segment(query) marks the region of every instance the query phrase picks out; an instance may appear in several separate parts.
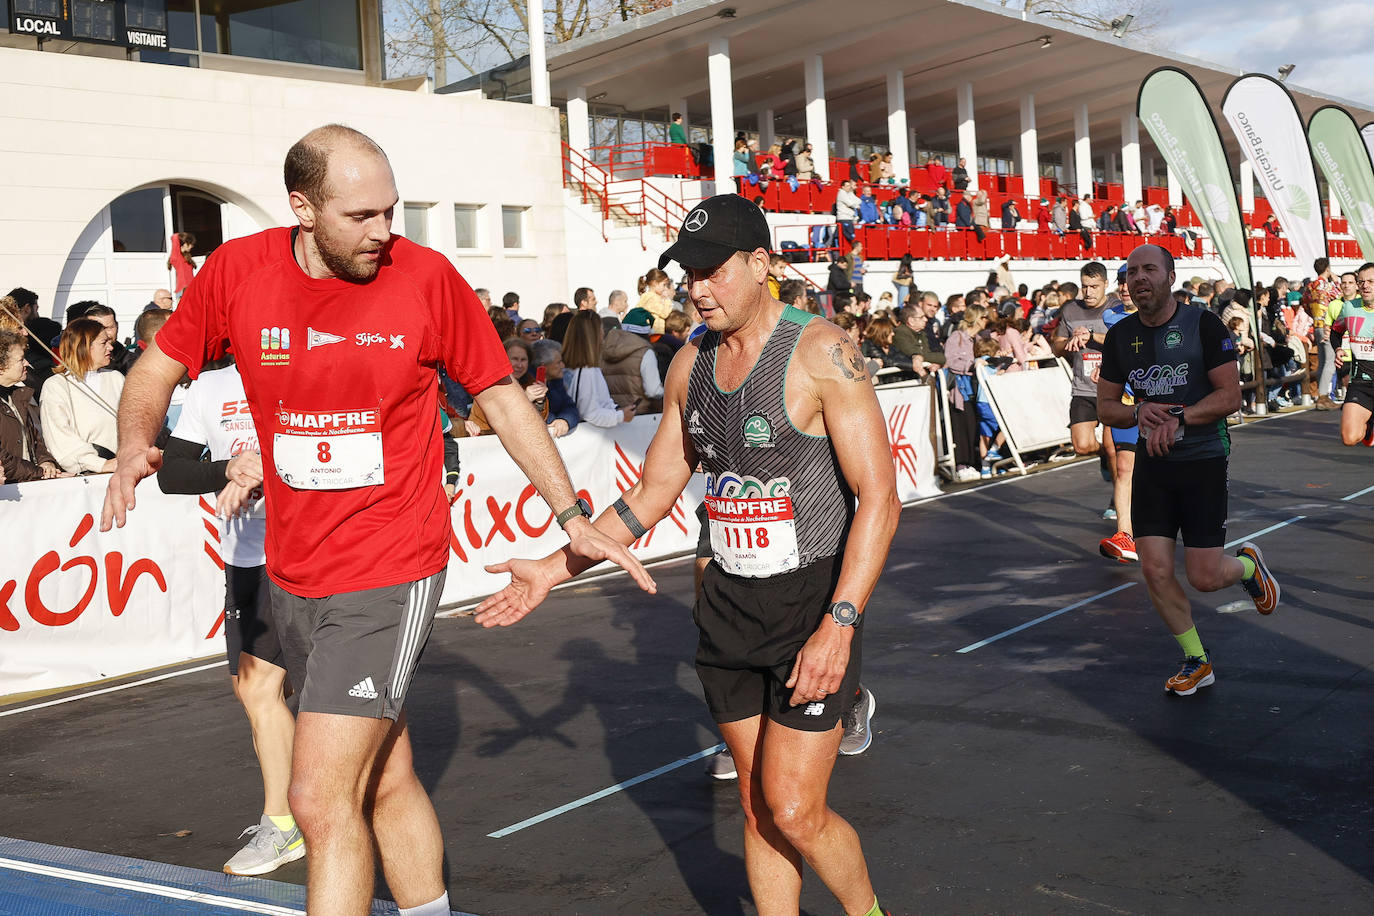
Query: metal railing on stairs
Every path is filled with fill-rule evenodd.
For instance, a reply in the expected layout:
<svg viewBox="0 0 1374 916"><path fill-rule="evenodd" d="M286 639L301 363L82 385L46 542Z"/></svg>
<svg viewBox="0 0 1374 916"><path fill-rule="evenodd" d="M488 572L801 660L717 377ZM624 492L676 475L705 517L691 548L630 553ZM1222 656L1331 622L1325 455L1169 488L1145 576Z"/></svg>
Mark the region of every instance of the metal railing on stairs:
<svg viewBox="0 0 1374 916"><path fill-rule="evenodd" d="M600 210L603 240L609 240L608 224L613 221L619 224L638 226L641 249L647 250L649 240L661 237L664 242L671 241L687 212L686 204L645 178L617 178L578 150L563 143L563 186L580 194L583 203Z"/></svg>

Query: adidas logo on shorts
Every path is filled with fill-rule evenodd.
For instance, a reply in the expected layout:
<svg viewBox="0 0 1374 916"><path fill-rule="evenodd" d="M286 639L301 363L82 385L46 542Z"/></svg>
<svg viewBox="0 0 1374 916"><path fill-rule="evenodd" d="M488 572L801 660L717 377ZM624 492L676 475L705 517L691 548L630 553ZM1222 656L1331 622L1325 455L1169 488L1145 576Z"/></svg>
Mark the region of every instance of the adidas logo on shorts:
<svg viewBox="0 0 1374 916"><path fill-rule="evenodd" d="M372 678L368 676L348 690L348 695L355 698L374 699L378 697Z"/></svg>
<svg viewBox="0 0 1374 916"><path fill-rule="evenodd" d="M825 707L823 702L810 702L805 708L803 714L807 716L819 716L823 714Z"/></svg>

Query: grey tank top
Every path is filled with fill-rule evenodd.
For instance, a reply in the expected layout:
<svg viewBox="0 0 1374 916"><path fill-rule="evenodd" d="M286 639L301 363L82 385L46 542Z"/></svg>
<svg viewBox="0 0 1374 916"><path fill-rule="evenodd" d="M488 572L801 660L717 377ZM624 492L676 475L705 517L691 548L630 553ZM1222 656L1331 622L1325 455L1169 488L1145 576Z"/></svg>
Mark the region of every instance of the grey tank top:
<svg viewBox="0 0 1374 916"><path fill-rule="evenodd" d="M711 510L713 555L723 570L738 575L766 578L840 553L854 512L854 496L843 476L829 437L804 434L793 425L786 410L785 385L787 369L807 323L818 316L787 306L755 364L739 388L726 392L717 385L715 371L721 336L711 330L702 335L698 355L689 378L686 403L687 431L707 476L707 504ZM796 540L795 557L778 554L777 543L787 539L775 537L753 556L748 538L759 529L743 525L745 541L713 520L746 517L750 514L768 521L790 513ZM780 505L783 498L791 499L787 507Z"/></svg>

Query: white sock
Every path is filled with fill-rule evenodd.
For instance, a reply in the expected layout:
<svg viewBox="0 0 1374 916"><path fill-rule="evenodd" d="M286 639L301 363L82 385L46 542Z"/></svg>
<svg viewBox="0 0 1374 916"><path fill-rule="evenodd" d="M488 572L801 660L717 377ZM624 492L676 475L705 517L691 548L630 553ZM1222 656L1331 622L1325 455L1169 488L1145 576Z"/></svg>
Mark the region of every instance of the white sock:
<svg viewBox="0 0 1374 916"><path fill-rule="evenodd" d="M438 898L422 905L410 908L398 908L400 916L450 916L449 900L447 891Z"/></svg>

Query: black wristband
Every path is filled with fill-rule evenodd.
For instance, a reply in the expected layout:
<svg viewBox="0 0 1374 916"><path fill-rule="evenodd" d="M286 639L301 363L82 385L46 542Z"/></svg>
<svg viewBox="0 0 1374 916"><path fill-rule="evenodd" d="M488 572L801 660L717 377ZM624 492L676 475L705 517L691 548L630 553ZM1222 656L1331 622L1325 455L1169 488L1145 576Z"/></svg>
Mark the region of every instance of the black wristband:
<svg viewBox="0 0 1374 916"><path fill-rule="evenodd" d="M612 505L619 517L636 540L642 537L648 532L622 497Z"/></svg>

